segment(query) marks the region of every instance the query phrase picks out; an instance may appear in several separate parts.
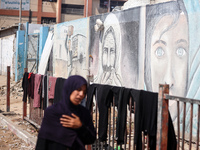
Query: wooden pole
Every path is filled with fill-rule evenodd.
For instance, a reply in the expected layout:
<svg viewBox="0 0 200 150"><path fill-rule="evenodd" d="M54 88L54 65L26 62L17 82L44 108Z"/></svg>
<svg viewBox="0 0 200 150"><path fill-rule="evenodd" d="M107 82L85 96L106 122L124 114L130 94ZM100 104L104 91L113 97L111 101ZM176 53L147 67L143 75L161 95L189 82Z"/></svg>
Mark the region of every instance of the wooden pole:
<svg viewBox="0 0 200 150"><path fill-rule="evenodd" d="M168 109L168 99L165 99L164 93L165 94L169 94L169 85L165 85L167 84L163 85L159 85L159 90L158 101L158 105L157 122L157 141L156 150L167 150L168 136L168 119L169 121L168 114L169 116Z"/></svg>
<svg viewBox="0 0 200 150"><path fill-rule="evenodd" d="M27 115L27 102L24 102L23 100L23 110L22 119L24 120ZM28 71L28 68L24 68L24 73Z"/></svg>
<svg viewBox="0 0 200 150"><path fill-rule="evenodd" d="M7 102L6 106L7 108L6 107L7 112L10 112L10 66L7 66Z"/></svg>

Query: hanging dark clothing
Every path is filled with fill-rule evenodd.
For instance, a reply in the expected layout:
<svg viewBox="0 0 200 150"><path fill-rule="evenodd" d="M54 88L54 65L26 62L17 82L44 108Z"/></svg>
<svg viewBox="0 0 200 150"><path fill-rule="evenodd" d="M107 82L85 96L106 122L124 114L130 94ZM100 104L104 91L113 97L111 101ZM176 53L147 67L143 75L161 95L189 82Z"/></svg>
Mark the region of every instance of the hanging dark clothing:
<svg viewBox="0 0 200 150"><path fill-rule="evenodd" d="M117 144L123 144L124 140L124 133L126 128L126 124L127 108L127 101L124 99L123 98L125 88L120 88L119 95L118 107L116 108L118 108L117 111L118 109L116 124L116 134Z"/></svg>
<svg viewBox="0 0 200 150"><path fill-rule="evenodd" d="M93 94L94 96L97 89L98 84L92 84L90 85L89 86L87 91L87 95L86 108L89 110L91 110L93 102Z"/></svg>
<svg viewBox="0 0 200 150"><path fill-rule="evenodd" d="M84 107L80 105L74 105L70 100L70 96L73 91L78 89L79 88L83 85L87 85L87 81L83 78L80 76L76 75L72 76L71 76L66 80L65 81L62 94L62 100L55 104L45 109L44 116L42 123L41 128L38 135L38 141L36 145L36 150L40 150L40 145L42 145L40 139L43 139L52 141L56 143L58 143L65 146L66 148L70 148L74 150L85 150L85 145L88 144L93 144L96 139L96 133L93 124L91 115L89 110ZM71 116L72 112L73 113L79 117L82 123L82 127L78 129L75 129L63 127L61 123L60 124L60 119L63 114Z"/></svg>
<svg viewBox="0 0 200 150"><path fill-rule="evenodd" d="M111 90L113 93L115 106L118 107L118 103L120 98L121 98L119 95L120 92L122 88L121 87L113 86L112 85ZM110 102L113 103L113 100ZM124 88L123 87L123 89L124 89Z"/></svg>
<svg viewBox="0 0 200 150"><path fill-rule="evenodd" d="M155 93L141 90L139 99L136 99L135 121L135 138L136 150L141 150L142 148L142 131L147 135L148 133L149 137L150 149L152 150L156 149L156 144L157 124L157 117L158 97L158 93ZM176 139L174 139L175 134L174 129L172 123L170 123L171 119L170 115L169 118L169 124L170 126L168 132L168 139L170 139L168 143L168 150L173 150L174 146L176 149Z"/></svg>
<svg viewBox="0 0 200 150"><path fill-rule="evenodd" d="M35 74L31 73L29 73L28 82L28 96L33 99L34 99L34 86L35 78ZM30 76L30 74L31 74L31 75Z"/></svg>
<svg viewBox="0 0 200 150"><path fill-rule="evenodd" d="M25 72L23 76L22 84L23 92L23 97L22 101L27 102L28 88L28 77L29 73Z"/></svg>
<svg viewBox="0 0 200 150"><path fill-rule="evenodd" d="M62 91L64 83L66 79L62 78L57 78L55 86L54 100L54 104L55 103L59 102L62 98Z"/></svg>
<svg viewBox="0 0 200 150"><path fill-rule="evenodd" d="M43 104L43 109L44 111L47 107L47 76L44 76L43 79L44 80L43 83L43 87L44 87L43 89L44 93L43 91L44 95Z"/></svg>
<svg viewBox="0 0 200 150"><path fill-rule="evenodd" d="M111 90L112 86L106 85L98 85L97 88L97 100L99 111L99 132L98 130L99 140L102 141L106 141L107 139L107 134L108 118L108 109L110 106L111 101L112 103L113 98L113 94Z"/></svg>
<svg viewBox="0 0 200 150"><path fill-rule="evenodd" d="M124 139L126 127L127 117L127 104L129 104L130 94L130 89L126 88L122 88L124 87L120 88L119 97L118 105L118 109L116 125L116 133L117 143L118 145L123 144L124 144Z"/></svg>
<svg viewBox="0 0 200 150"><path fill-rule="evenodd" d="M134 103L135 101L135 103L139 101L140 97L140 92L141 90L134 89L130 89L130 93L132 98L132 105L131 112L134 113L135 113L134 106L135 108Z"/></svg>
<svg viewBox="0 0 200 150"><path fill-rule="evenodd" d="M94 84L92 85L90 85L88 92L87 103L87 107L90 111L92 105L93 99L93 94L94 96L96 89L97 91L97 104L99 111L99 126L98 130L99 140L102 141L106 141L107 139L107 135L108 117L108 108L109 108L111 103L113 100L113 94L112 90L111 90L113 86L106 85Z"/></svg>

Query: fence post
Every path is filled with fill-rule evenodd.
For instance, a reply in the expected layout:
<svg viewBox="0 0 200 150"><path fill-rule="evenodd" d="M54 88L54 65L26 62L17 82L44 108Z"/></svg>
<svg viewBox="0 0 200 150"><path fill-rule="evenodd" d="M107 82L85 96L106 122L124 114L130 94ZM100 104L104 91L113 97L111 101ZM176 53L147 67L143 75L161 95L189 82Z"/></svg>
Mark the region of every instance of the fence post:
<svg viewBox="0 0 200 150"><path fill-rule="evenodd" d="M6 108L7 112L10 112L10 66L7 66L7 101Z"/></svg>
<svg viewBox="0 0 200 150"><path fill-rule="evenodd" d="M22 119L24 120L27 115L27 102L24 102L23 100L23 110ZM28 68L24 68L24 73L28 71Z"/></svg>
<svg viewBox="0 0 200 150"><path fill-rule="evenodd" d="M49 77L53 75L52 71L47 71L47 108L50 104L48 95L49 91Z"/></svg>
<svg viewBox="0 0 200 150"><path fill-rule="evenodd" d="M157 122L157 141L156 150L167 150L168 136L168 105L168 99L165 99L164 94L169 94L169 85L164 85L160 84L159 87L158 101L158 105Z"/></svg>

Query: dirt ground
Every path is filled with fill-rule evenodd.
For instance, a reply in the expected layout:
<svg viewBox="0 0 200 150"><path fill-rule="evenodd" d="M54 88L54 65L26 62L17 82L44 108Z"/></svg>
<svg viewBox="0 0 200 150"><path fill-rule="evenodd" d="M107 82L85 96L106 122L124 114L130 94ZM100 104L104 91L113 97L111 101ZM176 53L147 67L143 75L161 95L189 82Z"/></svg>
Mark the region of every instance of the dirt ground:
<svg viewBox="0 0 200 150"><path fill-rule="evenodd" d="M22 114L22 97L23 93L21 85L21 81L20 81L16 83L11 79L10 82L10 89L11 87L10 93L11 91L10 96L10 111L13 111L19 113L17 114ZM7 93L6 94L7 87L6 89L7 85L7 77L5 76L0 76L0 110L2 111L6 111L6 105Z"/></svg>
<svg viewBox="0 0 200 150"><path fill-rule="evenodd" d="M23 91L21 85L22 84L21 81L17 82L18 83L14 82L11 78L10 83L10 112L5 111L7 110L6 103L7 105L6 99L7 101L7 88L6 90L7 84L7 77L5 76L0 76L0 113L4 115L5 116L17 125L20 129L24 130L34 136L37 137L37 129L28 122L22 119L22 111L23 105L22 101ZM7 126L1 123L0 124L0 150L30 150L35 149L30 145L26 143L26 142L19 138L10 131Z"/></svg>

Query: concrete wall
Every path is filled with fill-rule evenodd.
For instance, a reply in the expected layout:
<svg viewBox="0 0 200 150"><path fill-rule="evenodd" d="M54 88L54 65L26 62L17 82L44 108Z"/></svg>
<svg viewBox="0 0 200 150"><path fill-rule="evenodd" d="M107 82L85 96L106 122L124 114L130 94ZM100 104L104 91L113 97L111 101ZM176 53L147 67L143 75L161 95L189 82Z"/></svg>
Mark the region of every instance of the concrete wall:
<svg viewBox="0 0 200 150"><path fill-rule="evenodd" d="M14 25L18 25L19 21L19 17L15 16L17 17L13 16L6 16L0 15L1 20L0 18L1 27L8 27ZM29 18L27 17L22 17L22 23L28 22L29 20Z"/></svg>
<svg viewBox="0 0 200 150"><path fill-rule="evenodd" d="M51 12L56 13L57 5L57 3L55 2L43 2L42 5L42 12Z"/></svg>
<svg viewBox="0 0 200 150"><path fill-rule="evenodd" d="M55 44L54 48L55 54L54 75L66 77L71 74L93 75L93 82L97 83L114 85L140 89L144 89L149 91L158 92L158 85L166 83L170 85L170 94L185 97L200 99L199 85L200 81L200 61L199 57L200 53L198 40L200 36L200 21L196 18L200 18L200 5L198 0L192 2L191 0L177 1L173 1L151 5L146 5L128 9L121 11L89 17L87 22L85 18L81 20L68 22L61 24L55 26ZM70 54L70 48L66 48L72 44L72 37L79 34L85 36L86 40L89 45L85 46L85 56L88 61L84 67L81 62L71 66L73 63L73 55ZM94 26L99 18L104 24L104 29L95 33ZM176 104L172 101L170 104L170 109L173 121L176 121ZM196 135L197 123L197 109L196 105L194 109L193 135ZM68 34L68 27L73 25L75 33L70 37ZM189 131L189 113L187 113L187 131ZM80 26L76 29L77 21ZM82 71L88 68L89 72ZM73 49L71 49L71 53L73 54ZM89 34L85 32L89 30ZM187 110L189 112L189 106Z"/></svg>
<svg viewBox="0 0 200 150"><path fill-rule="evenodd" d="M31 11L38 11L37 6L38 8L38 0L30 0L30 7Z"/></svg>
<svg viewBox="0 0 200 150"><path fill-rule="evenodd" d="M80 18L84 18L84 16L83 15L79 15L65 14L61 14L61 18L62 22L73 20L80 19Z"/></svg>
<svg viewBox="0 0 200 150"><path fill-rule="evenodd" d="M16 45L15 41L16 37L15 39L15 34L13 34L13 35L1 38L0 39L0 74L3 75L7 75L7 66L10 66L10 74L12 78L14 73L15 55L15 43Z"/></svg>

